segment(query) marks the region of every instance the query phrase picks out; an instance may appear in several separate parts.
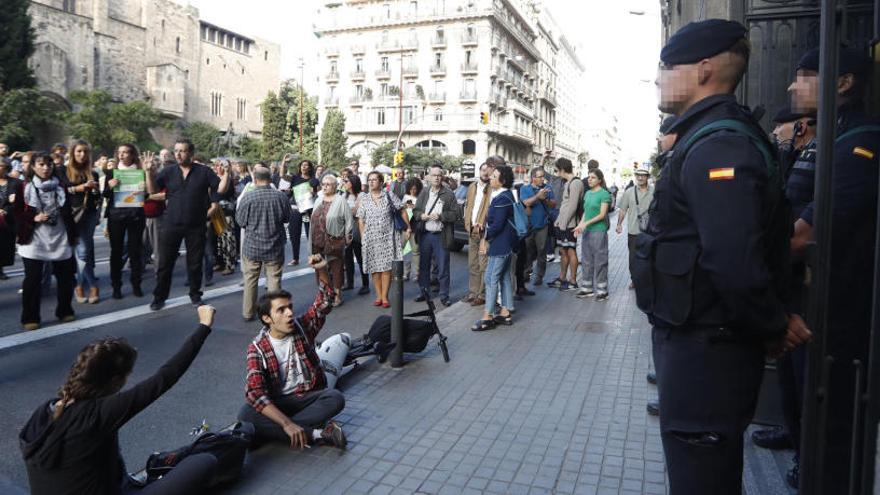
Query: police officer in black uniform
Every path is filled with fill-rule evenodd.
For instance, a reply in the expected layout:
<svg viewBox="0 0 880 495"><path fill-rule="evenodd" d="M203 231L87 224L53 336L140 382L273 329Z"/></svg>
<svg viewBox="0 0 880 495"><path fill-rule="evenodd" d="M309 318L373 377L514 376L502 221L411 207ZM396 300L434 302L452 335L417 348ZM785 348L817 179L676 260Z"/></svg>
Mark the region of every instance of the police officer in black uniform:
<svg viewBox="0 0 880 495"><path fill-rule="evenodd" d="M743 434L754 413L767 350L781 351L803 342L808 337L789 328L784 298L791 224L783 201L781 175L773 168L772 145L747 108L738 105L733 94L747 68L750 49L745 27L736 22L715 19L687 24L671 37L662 51L658 82L661 96L660 110L679 117L669 132L677 134L677 140L656 184L648 232L638 239L635 283L638 303L653 325L653 350L661 407L660 424L671 494L742 494ZM735 128L706 133L707 125L722 123Z"/></svg>
<svg viewBox="0 0 880 495"><path fill-rule="evenodd" d="M823 493L849 493L849 469L854 460L851 456L854 429L864 426L852 424L856 377L854 359L867 364L872 305L878 294L873 294L873 283L877 221L878 181L880 173L880 122L864 113L864 95L869 82L870 60L864 51L852 48L841 48L838 58L837 99L838 117L833 156L832 195L831 257L828 261L830 277L826 354L835 357L829 371L827 423L819 442L825 448L823 485L819 491ZM819 89L819 50L808 51L799 61L796 80L789 89L794 110L804 112L817 111ZM795 252L812 236L813 204L804 207L796 224L792 246ZM860 428L855 438L863 438Z"/></svg>

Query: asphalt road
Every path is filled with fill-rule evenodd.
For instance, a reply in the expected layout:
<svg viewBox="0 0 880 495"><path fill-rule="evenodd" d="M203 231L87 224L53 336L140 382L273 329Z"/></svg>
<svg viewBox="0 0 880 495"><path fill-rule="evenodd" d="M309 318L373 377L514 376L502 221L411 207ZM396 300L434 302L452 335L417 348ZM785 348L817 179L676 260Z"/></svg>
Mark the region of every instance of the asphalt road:
<svg viewBox="0 0 880 495"><path fill-rule="evenodd" d="M16 345L16 337L35 338L39 333L21 333L19 322L21 276L15 276L17 267L6 268L11 278L0 283L0 398L0 426L0 494L26 493L27 480L18 445L17 433L38 404L54 395L62 383L77 352L90 341L108 335L123 336L139 350L139 358L129 382L134 383L150 375L174 352L196 325L196 312L188 303L154 312L146 310L154 283L152 272L148 266L143 285L146 295L142 298L132 297L126 280L123 287L125 299L115 301L109 297L109 265L105 260L110 252L105 239L96 239L97 267L103 299L98 305L75 304L78 324L88 328L73 328L70 333ZM218 308L214 331L190 369L177 385L122 429L120 435L123 453L132 471L139 469L151 452L186 444L190 430L204 419L215 428L233 422L244 397L244 360L246 347L259 328L258 322L245 323L241 318L240 273L228 276L214 275L215 286L206 289L225 294L214 297L206 291L206 302ZM356 296L356 290L345 293L346 302L329 317L322 338L344 330L358 337L367 331L374 318L391 310L372 307L372 295ZM315 292L314 274L309 268L286 266L283 287L294 294L296 311L301 311L310 304ZM452 300L460 299L467 291L467 250L452 255ZM184 267L180 261L176 268L171 298L187 296ZM44 295L42 311L45 327L37 332L52 332L54 294ZM412 302L419 289L414 282L405 283L406 311L422 309L423 305ZM339 383L344 390L347 380L356 381L358 374L368 372L373 363Z"/></svg>

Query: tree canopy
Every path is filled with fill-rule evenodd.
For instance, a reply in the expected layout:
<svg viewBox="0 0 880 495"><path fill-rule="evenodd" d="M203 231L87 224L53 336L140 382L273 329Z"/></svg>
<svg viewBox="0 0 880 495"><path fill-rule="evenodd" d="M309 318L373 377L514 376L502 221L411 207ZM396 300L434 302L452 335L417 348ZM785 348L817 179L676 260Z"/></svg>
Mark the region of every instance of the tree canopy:
<svg viewBox="0 0 880 495"><path fill-rule="evenodd" d="M150 128L158 126L163 122L162 114L143 101L125 102L113 101L112 96L106 91L99 90L94 92L80 91L71 92L70 99L75 105L74 111L65 113L63 118L72 137L88 141L96 151L112 152L120 143L133 143L141 149L157 150L158 146L150 133Z"/></svg>
<svg viewBox="0 0 880 495"><path fill-rule="evenodd" d="M320 162L328 168L334 170L343 167L346 163L347 139L345 133L345 117L343 113L337 109L331 109L327 114L322 130L320 141Z"/></svg>
<svg viewBox="0 0 880 495"><path fill-rule="evenodd" d="M34 51L34 42L35 36L28 10L30 0L4 0L3 6L0 10L0 51L0 91L34 87L36 83L28 61Z"/></svg>

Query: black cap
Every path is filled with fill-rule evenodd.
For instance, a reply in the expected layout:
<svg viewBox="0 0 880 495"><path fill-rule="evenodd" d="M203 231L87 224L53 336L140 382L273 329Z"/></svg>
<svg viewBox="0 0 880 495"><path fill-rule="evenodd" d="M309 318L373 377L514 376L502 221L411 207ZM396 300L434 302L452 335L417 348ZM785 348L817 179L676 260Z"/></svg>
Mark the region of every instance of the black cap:
<svg viewBox="0 0 880 495"><path fill-rule="evenodd" d="M667 134L672 127L674 126L677 121L677 117L675 115L671 115L663 120L660 126L659 130L660 134Z"/></svg>
<svg viewBox="0 0 880 495"><path fill-rule="evenodd" d="M662 62L669 65L690 64L698 62L703 59L712 57L727 50L737 42L745 37L747 30L740 22L717 19L709 19L704 21L690 23L681 28L670 38L661 52L660 58Z"/></svg>
<svg viewBox="0 0 880 495"><path fill-rule="evenodd" d="M870 67L870 60L867 56L864 51L852 48L845 47L841 47L838 56L838 74L845 74L850 73L860 75L867 73ZM819 49L815 48L806 52L799 61L797 66L797 70L808 70L818 72L820 63Z"/></svg>
<svg viewBox="0 0 880 495"><path fill-rule="evenodd" d="M777 124L783 124L795 121L799 119L809 115L810 114L794 112L790 106L786 106L778 111L774 117L773 122Z"/></svg>

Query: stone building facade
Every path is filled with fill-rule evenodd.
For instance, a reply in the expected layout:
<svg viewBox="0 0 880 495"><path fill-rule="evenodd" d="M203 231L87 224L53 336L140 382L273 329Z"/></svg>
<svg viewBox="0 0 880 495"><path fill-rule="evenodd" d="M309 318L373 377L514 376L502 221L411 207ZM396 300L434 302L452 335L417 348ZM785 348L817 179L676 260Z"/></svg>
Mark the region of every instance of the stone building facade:
<svg viewBox="0 0 880 495"><path fill-rule="evenodd" d="M330 108L338 108L345 114L349 151L366 158L375 147L387 142L396 142L401 127L403 145L436 149L455 155L461 154L478 164L494 153L501 155L516 165L532 165L535 155L535 103L538 98L538 62L541 56L535 45L537 34L522 5L514 0L350 0L341 2L326 2L319 13L318 32L325 64L320 75L319 121L323 121ZM481 112L489 115L488 124L481 123Z"/></svg>
<svg viewBox="0 0 880 495"><path fill-rule="evenodd" d="M236 135L259 135L263 126L259 106L269 91L278 91L281 46L264 40L244 36L200 20L198 9L168 0L34 0L29 8L36 34L36 50L30 61L40 88L60 102L67 104L67 96L74 90L105 90L120 101L145 100L168 116L189 121L209 122L225 131L231 128Z"/></svg>

